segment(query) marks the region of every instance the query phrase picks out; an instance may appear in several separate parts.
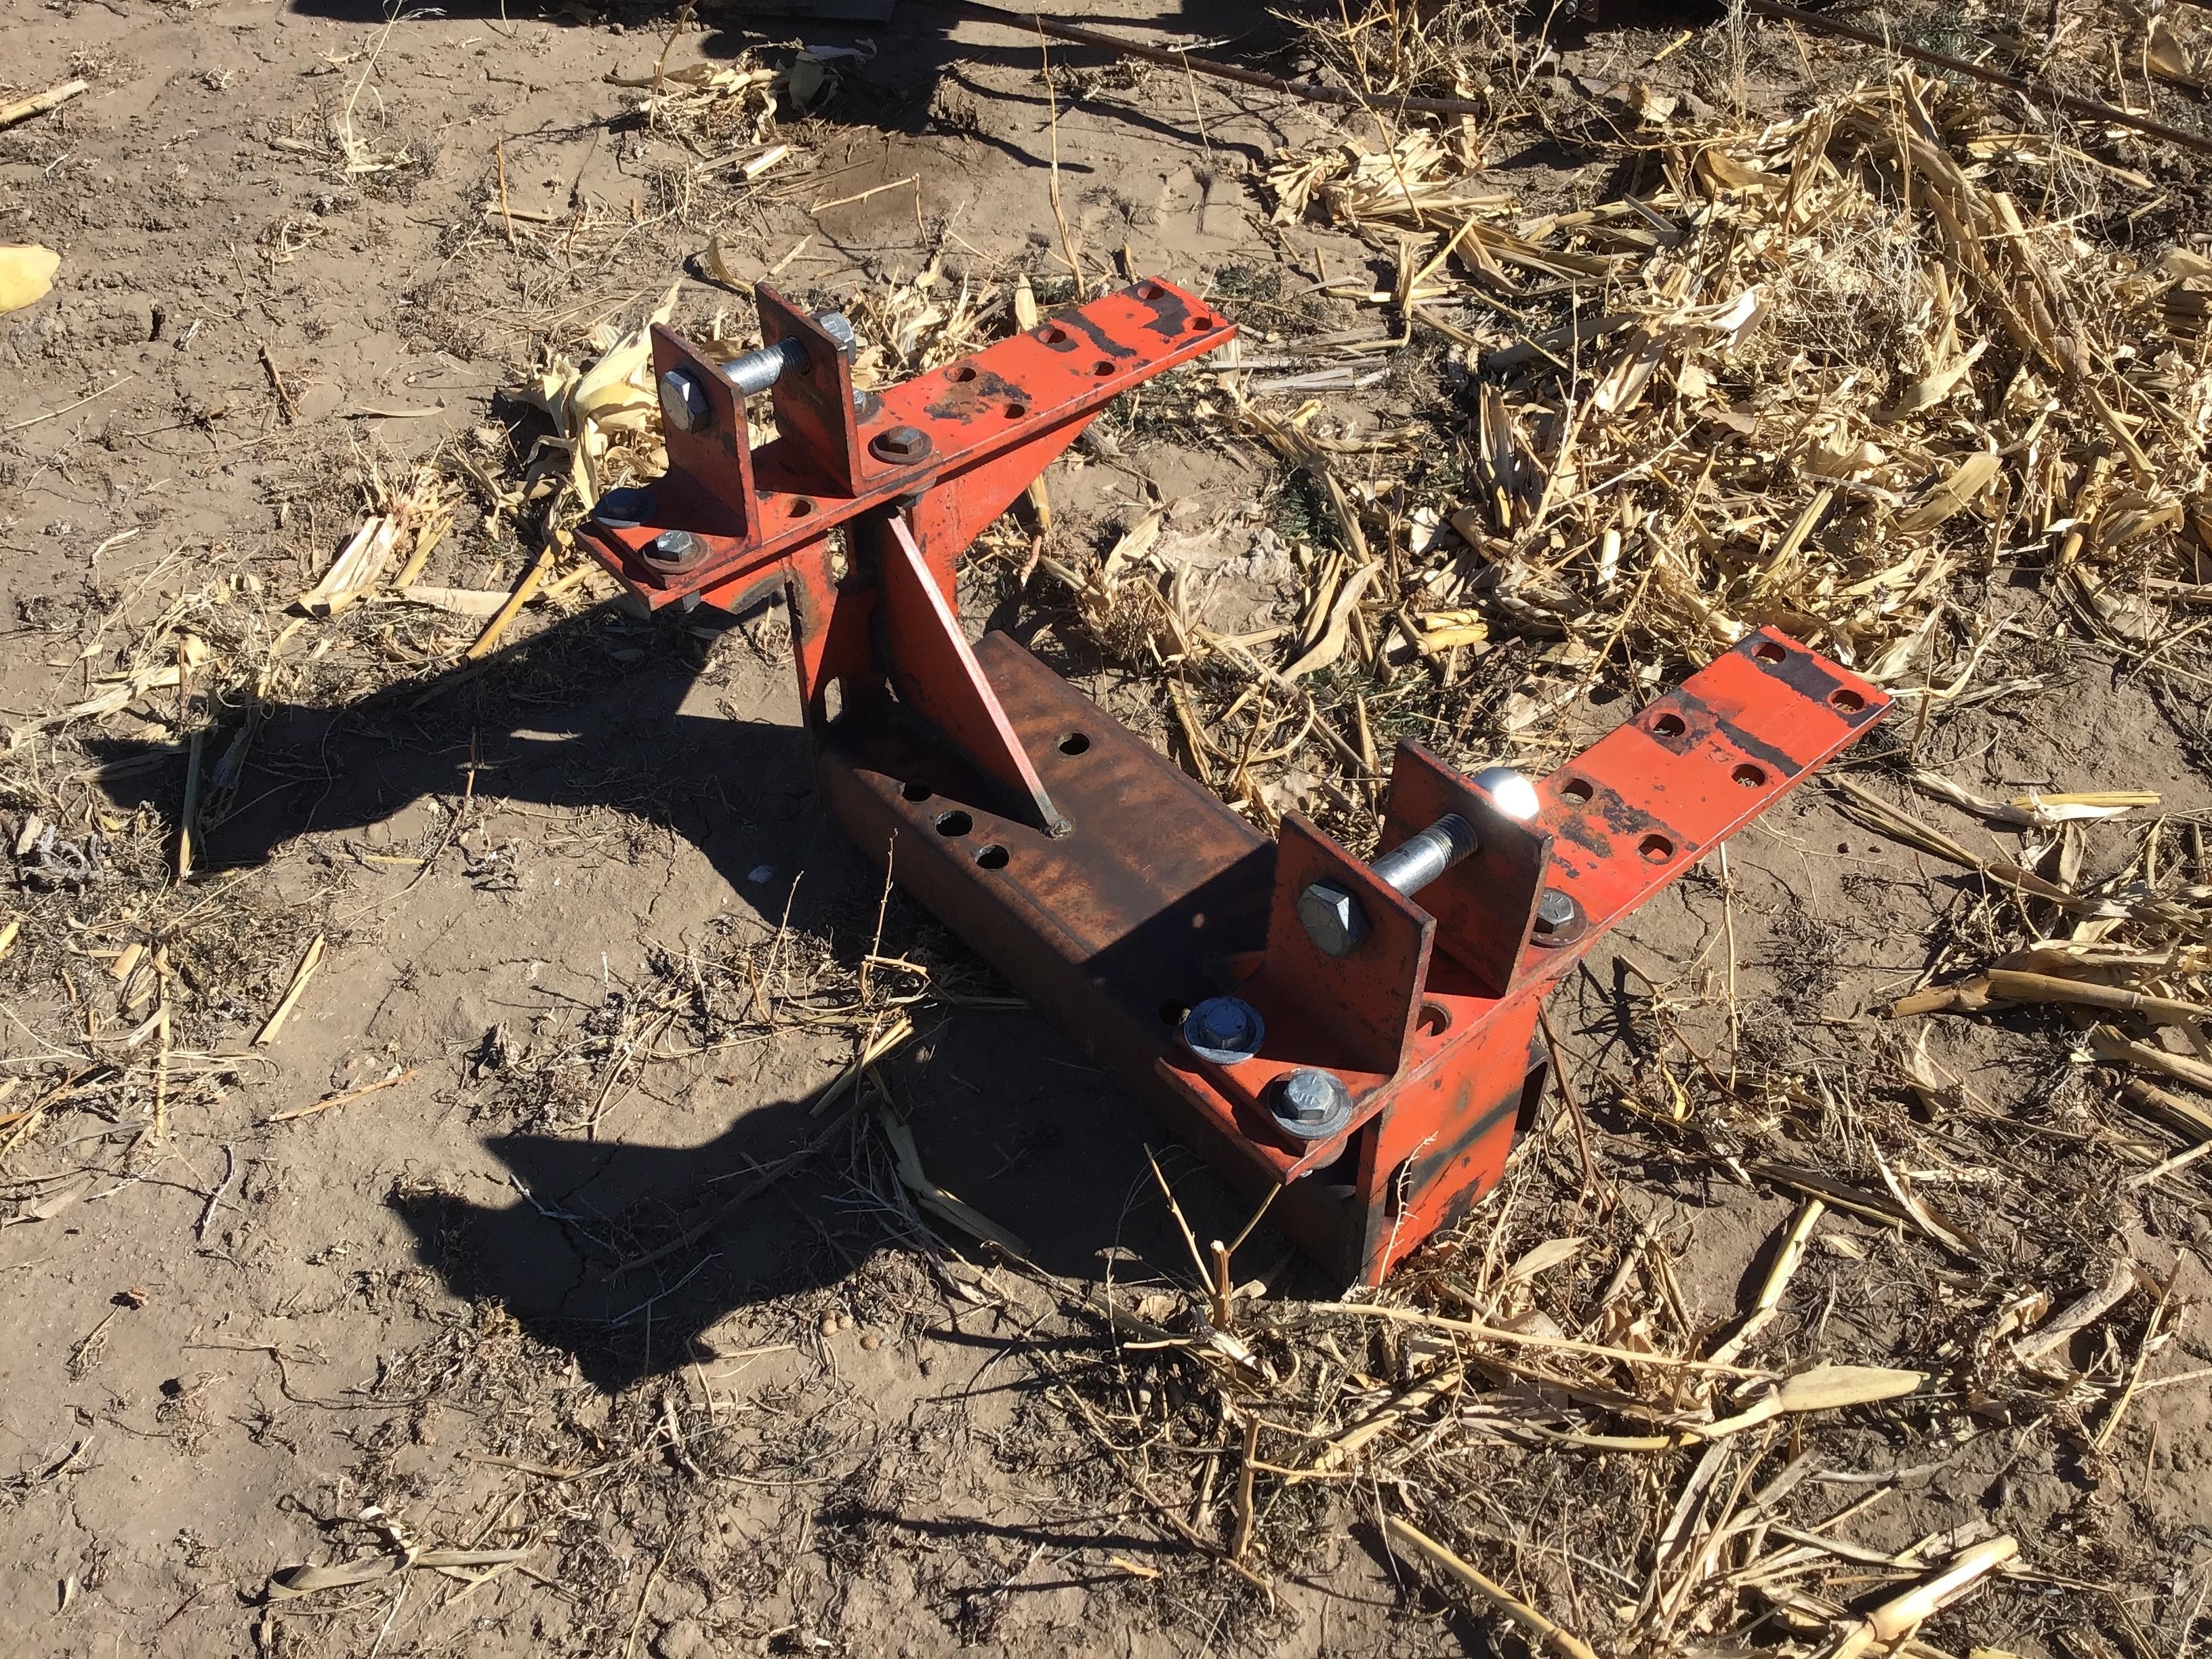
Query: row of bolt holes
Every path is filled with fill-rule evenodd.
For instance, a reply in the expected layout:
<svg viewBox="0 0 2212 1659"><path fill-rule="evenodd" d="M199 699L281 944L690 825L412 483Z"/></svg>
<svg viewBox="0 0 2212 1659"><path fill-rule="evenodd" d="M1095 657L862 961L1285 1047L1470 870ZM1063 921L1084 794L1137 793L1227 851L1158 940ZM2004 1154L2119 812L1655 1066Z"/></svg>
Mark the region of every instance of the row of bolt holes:
<svg viewBox="0 0 2212 1659"><path fill-rule="evenodd" d="M1036 337L1046 344L1056 347L1066 343L1070 337L1066 331L1056 325L1046 325L1036 331ZM962 385L975 380L978 373L971 364L961 363L946 369L946 379ZM1188 319L1185 326L1188 331L1202 331L1215 325L1212 316L1200 313ZM1115 372L1115 364L1103 358L1094 361L1091 373L1097 378L1110 377ZM1007 404L1003 413L1010 419L1024 418L1029 412L1029 405L1015 400ZM1149 283L1138 290L1139 297L1147 300L1157 299L1162 290ZM794 508L794 517L805 509Z"/></svg>
<svg viewBox="0 0 2212 1659"><path fill-rule="evenodd" d="M1665 836L1655 834L1647 836L1638 845L1639 854L1650 863L1663 863L1674 855L1674 845ZM1562 799L1575 806L1586 805L1593 798L1593 787L1585 780L1569 776L1558 788ZM1660 714L1650 721L1650 729L1662 738L1675 739L1686 734L1686 724L1680 715L1670 712ZM1732 781L1747 788L1763 787L1769 780L1764 768L1747 762L1733 769ZM1846 688L1832 692L1828 702L1843 712L1856 712L1865 705L1861 695ZM1754 648L1753 655L1765 663L1780 663L1789 655L1784 647L1768 641Z"/></svg>
<svg viewBox="0 0 2212 1659"><path fill-rule="evenodd" d="M956 808L938 813L932 823L940 836L950 839L967 836L975 825L969 812ZM1010 860L1009 850L1002 844L990 842L977 848L973 860L979 867L994 871L1005 868ZM1082 732L1071 732L1062 736L1055 745L1060 753L1072 757L1085 754L1091 746L1091 739ZM902 798L914 803L927 800L933 793L926 784L912 780L902 787Z"/></svg>

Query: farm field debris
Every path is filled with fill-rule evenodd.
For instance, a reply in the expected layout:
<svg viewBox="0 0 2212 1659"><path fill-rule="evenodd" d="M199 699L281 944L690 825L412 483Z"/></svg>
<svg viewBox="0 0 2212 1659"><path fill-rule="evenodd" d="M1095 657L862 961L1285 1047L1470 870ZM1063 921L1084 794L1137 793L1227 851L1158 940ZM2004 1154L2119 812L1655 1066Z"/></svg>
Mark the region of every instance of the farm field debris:
<svg viewBox="0 0 2212 1659"><path fill-rule="evenodd" d="M1561 139L1607 163L1587 198L1524 200L1513 100L1538 49L1477 31L1401 40L1401 68L1364 59L1377 110L1415 84L1490 101L1497 119L1348 119L1271 157L1255 181L1284 248L1221 269L1243 357L1167 379L1104 422L1070 465L1112 467L1166 441L1231 456L1266 479L1253 558L1283 588L1279 614L1246 627L1206 620L1211 581L1172 501L1131 495L1127 512L1087 526L1041 486L984 537L977 574L1113 669L1207 787L1269 828L1304 810L1349 842L1373 834L1376 786L1401 734L1536 769L1571 750L1597 694L1629 707L1771 623L1881 681L1899 697L1887 750L1830 790L1868 876L1942 901L1905 964L1847 1012L1813 997L1747 1041L1734 933L1746 913L1726 866L1697 901L1717 918L1707 959L1647 977L1632 951L1615 966L1607 1051L1556 1048L1562 1086L1486 1206L1376 1297L1334 1304L1285 1294L1258 1242L1189 1229L1188 1261L1109 1285L1054 1276L908 1127L898 1062L939 1021L1009 1003L963 959L878 933L865 957L783 922L766 940L659 955L588 1018L494 1032L457 1063L472 1110L592 1141L647 1079L798 1034L832 1037L850 1059L800 1099L803 1138L625 1245L639 1302L701 1267L731 1210L833 1167L882 1218L919 1286L902 1311L987 1309L1054 1339L1007 1345L1046 1414L1055 1478L1161 1545L1115 1573L1256 1620L1315 1564L1314 1539L1351 1513L1485 1627L1540 1647L1610 1655L2187 1649L2196 1568L2152 1572L2098 1531L2131 1489L2128 1437L2191 1386L2201 1267L2186 1242L2212 1170L2212 908L2201 817L2117 750L2094 775L2017 780L1976 768L1967 722L1994 709L2045 708L2084 662L2186 700L2212 684L2211 259L2199 246L2122 246L2106 198L2164 187L2111 133L2049 127L1974 88L1869 64L1785 117L1723 112L1634 77ZM283 583L197 547L87 622L82 669L42 708L10 717L3 793L20 890L0 915L10 995L38 996L42 1042L0 1079L0 1186L10 1237L41 1244L104 1206L252 1077L268 1075L335 994L352 944L331 916L342 876L380 893L496 871L472 745L467 781L410 841L352 843L279 906L201 842L251 804L250 765L281 708L428 701L605 592L565 533L607 489L652 477L664 460L650 377L649 325L672 317L718 354L752 343L743 301L675 283L674 259L619 283L617 254L647 223L674 224L699 270L795 292L864 200L920 221L939 207L904 163L846 179L823 167L804 116L832 106L859 64L819 51L691 64L619 58L619 114L676 158L629 212L517 201L503 149L459 234L616 293L517 300L510 391L531 411L395 465L365 442ZM691 1500L698 1481L822 1480L820 1450L763 1465L688 1395L634 1389L590 1455L516 1382L492 1462L528 1477L508 1523L436 1532L438 1548L364 1521L367 1554L276 1575L305 1609L387 1579L550 1576L578 1482ZM1134 277L1139 251L1078 248L993 260L933 232L838 295L860 338L856 378L879 386L942 366L1092 287ZM309 123L270 140L294 164L362 185L412 173L420 148L373 120L369 69ZM305 1145L432 1093L407 1061L313 1082L261 1122ZM1725 1265L1735 1302L1717 1325L1686 1297L1688 1205L1771 1206ZM2086 1472L2067 1525L2031 1529L1962 1498L2047 1455ZM2130 48L2165 86L2203 77L2202 17L2174 9ZM199 1177L185 1234L195 1247L240 1202L227 1143ZM130 1135L112 1169L50 1155L67 1128ZM181 822L104 793L130 778L183 784ZM851 1316L811 1307L760 1352L817 1342ZM271 368L252 393L275 432L293 398ZM646 1612L635 1579L608 1644L637 1638ZM466 1336L525 1349L489 1306Z"/></svg>

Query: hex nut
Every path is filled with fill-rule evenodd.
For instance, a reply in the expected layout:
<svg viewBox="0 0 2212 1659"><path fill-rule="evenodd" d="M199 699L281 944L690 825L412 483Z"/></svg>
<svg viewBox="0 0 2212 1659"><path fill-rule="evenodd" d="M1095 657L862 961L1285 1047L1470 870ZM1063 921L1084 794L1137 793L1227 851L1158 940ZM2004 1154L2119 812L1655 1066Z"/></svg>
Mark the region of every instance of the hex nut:
<svg viewBox="0 0 2212 1659"><path fill-rule="evenodd" d="M1369 934L1369 922L1355 896L1337 884L1326 881L1312 883L1300 895L1297 907L1300 919L1312 943L1327 955L1339 958L1349 956Z"/></svg>
<svg viewBox="0 0 2212 1659"><path fill-rule="evenodd" d="M1472 781L1487 793L1498 810L1510 818L1525 822L1535 817L1540 811L1540 801L1530 780L1516 768L1496 764L1474 774Z"/></svg>
<svg viewBox="0 0 2212 1659"><path fill-rule="evenodd" d="M820 328L835 340L840 350L849 361L857 350L857 336L849 321L841 312L832 312L817 315L814 320Z"/></svg>
<svg viewBox="0 0 2212 1659"><path fill-rule="evenodd" d="M613 529L637 528L649 522L654 509L654 499L649 489L635 487L623 487L605 491L599 499L591 515L599 525Z"/></svg>
<svg viewBox="0 0 2212 1659"><path fill-rule="evenodd" d="M680 571L697 563L703 554L703 546L693 532L680 529L661 531L645 549L645 556L654 567L671 571Z"/></svg>
<svg viewBox="0 0 2212 1659"><path fill-rule="evenodd" d="M1556 946L1569 944L1581 938L1588 928L1588 917L1582 906L1571 895L1558 888L1547 885L1540 891L1537 902L1531 941L1540 946Z"/></svg>

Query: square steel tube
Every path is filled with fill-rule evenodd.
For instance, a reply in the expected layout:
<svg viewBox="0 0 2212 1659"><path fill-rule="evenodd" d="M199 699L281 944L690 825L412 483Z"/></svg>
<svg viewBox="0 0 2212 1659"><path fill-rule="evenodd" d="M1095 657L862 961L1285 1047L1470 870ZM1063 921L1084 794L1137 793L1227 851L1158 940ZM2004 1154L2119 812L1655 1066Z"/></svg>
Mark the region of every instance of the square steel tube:
<svg viewBox="0 0 2212 1659"><path fill-rule="evenodd" d="M1279 1188L1269 1217L1308 1254L1348 1281L1358 1278L1367 1222L1350 1151L1342 1170L1282 1186L1285 1153L1265 1143L1263 1125L1231 1123L1193 1098L1197 1061L1179 1040L1182 1013L1206 997L1230 990L1250 969L1265 942L1277 847L1142 740L1000 633L978 641L975 654L1073 830L1055 838L993 806L993 787L902 708L885 702L848 712L827 731L819 761L828 800L858 845L991 963L1115 1081L1256 1202Z"/></svg>

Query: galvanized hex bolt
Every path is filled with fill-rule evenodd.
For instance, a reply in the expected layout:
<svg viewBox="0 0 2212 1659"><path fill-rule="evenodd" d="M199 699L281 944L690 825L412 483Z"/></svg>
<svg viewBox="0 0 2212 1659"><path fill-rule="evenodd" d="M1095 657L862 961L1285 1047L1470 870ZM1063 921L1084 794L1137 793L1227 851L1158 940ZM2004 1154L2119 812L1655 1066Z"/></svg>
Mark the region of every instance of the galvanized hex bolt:
<svg viewBox="0 0 2212 1659"><path fill-rule="evenodd" d="M816 323L836 341L842 354L849 361L857 350L857 339L855 332L848 320L842 313L833 312L818 315L815 319Z"/></svg>
<svg viewBox="0 0 2212 1659"><path fill-rule="evenodd" d="M1534 818L1541 807L1532 782L1516 768L1500 765L1486 768L1474 775L1473 783L1487 792L1498 810L1508 817L1522 822Z"/></svg>
<svg viewBox="0 0 2212 1659"><path fill-rule="evenodd" d="M1257 1054L1265 1040L1265 1022L1257 1010L1249 1004L1234 996L1218 996L1203 1000L1191 1009L1181 1029L1184 1042L1197 1055L1221 1065L1236 1065Z"/></svg>
<svg viewBox="0 0 2212 1659"><path fill-rule="evenodd" d="M1340 886L1325 880L1310 884L1299 896L1297 913L1313 944L1329 957L1348 957L1369 934L1369 921L1355 896Z"/></svg>
<svg viewBox="0 0 2212 1659"><path fill-rule="evenodd" d="M661 531L647 546L646 554L653 562L673 568L680 568L696 562L703 550L698 538L693 532L680 529Z"/></svg>
<svg viewBox="0 0 2212 1659"><path fill-rule="evenodd" d="M1285 1076L1275 1091L1272 1108L1280 1127L1304 1139L1322 1139L1341 1130L1352 1115L1352 1103L1348 1087L1335 1073L1321 1068L1303 1068Z"/></svg>
<svg viewBox="0 0 2212 1659"><path fill-rule="evenodd" d="M888 428L873 438L869 446L871 455L886 462L909 464L923 459L931 453L933 446L929 434L918 428L902 425Z"/></svg>
<svg viewBox="0 0 2212 1659"><path fill-rule="evenodd" d="M687 433L705 429L712 422L712 406L703 386L687 370L672 368L659 376L658 386L659 404L666 424L676 430Z"/></svg>
<svg viewBox="0 0 2212 1659"><path fill-rule="evenodd" d="M1533 939L1539 945L1561 945L1579 939L1587 928L1587 915L1579 903L1570 895L1557 887L1547 886L1540 893L1536 906Z"/></svg>

